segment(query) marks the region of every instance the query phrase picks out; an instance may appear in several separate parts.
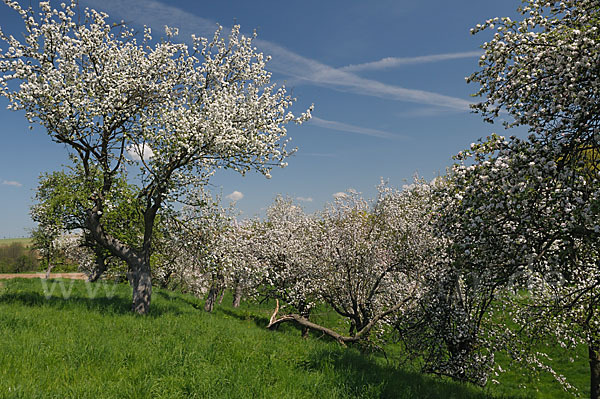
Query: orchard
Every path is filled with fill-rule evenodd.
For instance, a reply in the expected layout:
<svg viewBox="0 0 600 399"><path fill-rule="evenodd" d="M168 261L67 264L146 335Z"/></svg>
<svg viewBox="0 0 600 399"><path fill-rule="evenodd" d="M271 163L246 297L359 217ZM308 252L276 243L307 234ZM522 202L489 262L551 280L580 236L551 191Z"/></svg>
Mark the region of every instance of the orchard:
<svg viewBox="0 0 600 399"><path fill-rule="evenodd" d="M266 68L269 61L235 25L225 37L220 27L211 39L193 36L190 46L176 40L178 29L165 27L164 38L156 42L149 27L139 35L123 24L109 24L107 14L93 10L77 11L77 2L54 9L46 2L40 3L39 13L7 0L5 6L21 18L27 33L22 41L0 31L0 88L11 109L23 111L29 122L41 124L54 142L68 147L72 155L68 169L42 175L31 214L38 224L34 239L50 270L57 249L70 252L93 282L109 272L128 279L133 291L132 312L148 313L153 284L207 298L204 309L210 313L230 288L235 308L242 300L269 301L275 307L267 327L272 329L289 322L299 326L305 339L314 331L342 344L368 350L397 344L422 372L485 386L501 371L498 353L525 367L549 372L567 391L577 393L571 382L554 369L537 343L546 342L570 351L586 346L590 369L590 397L600 399L600 3L596 0L524 1L519 9L520 19L492 18L473 28L472 33L489 32L493 38L484 44L478 70L466 79L478 86L473 110L491 123L501 120L505 127L525 126L528 137L507 137L483 132L484 137L456 155L445 174L429 181L418 178L401 190L381 181L374 199L350 189L317 212L307 213L292 197L278 196L266 210L265 216L241 220L233 207L225 207L207 185L216 169L230 168L242 174L254 169L268 178L272 167L283 167L293 151L286 147L286 124L308 121L313 107L296 116L288 110L295 100L274 84ZM334 327L315 320L314 311L321 306L333 311L340 322ZM126 156L128 151L139 155L133 160Z"/></svg>

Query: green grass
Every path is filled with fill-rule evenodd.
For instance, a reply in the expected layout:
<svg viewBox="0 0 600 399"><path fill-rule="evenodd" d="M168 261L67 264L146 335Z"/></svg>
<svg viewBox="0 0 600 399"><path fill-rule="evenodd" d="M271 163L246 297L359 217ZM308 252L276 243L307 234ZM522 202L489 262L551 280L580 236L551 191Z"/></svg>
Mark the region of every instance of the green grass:
<svg viewBox="0 0 600 399"><path fill-rule="evenodd" d="M19 243L25 246L29 246L33 243L31 238L3 238L5 239L0 239L0 246L6 246L10 245L14 243Z"/></svg>
<svg viewBox="0 0 600 399"><path fill-rule="evenodd" d="M82 281L53 280L63 282L62 290L58 284L53 294L45 296L53 281L44 289L41 280L14 279L0 282L0 398L314 398L435 398L542 397L532 388L524 392L518 387L500 391L494 386L484 389L443 379L423 375L406 368L399 368L379 355L363 355L353 348L345 348L327 339L314 336L306 340L300 338L300 331L291 325L282 325L276 332L264 329L274 304L260 305L245 303L238 309L231 308L229 297L210 314L202 311L203 301L193 297L154 288L150 315L143 317L129 313L131 291L127 285L101 286L95 296L90 295L91 286ZM115 289L113 297L102 288ZM63 292L70 292L69 299L64 299Z"/></svg>

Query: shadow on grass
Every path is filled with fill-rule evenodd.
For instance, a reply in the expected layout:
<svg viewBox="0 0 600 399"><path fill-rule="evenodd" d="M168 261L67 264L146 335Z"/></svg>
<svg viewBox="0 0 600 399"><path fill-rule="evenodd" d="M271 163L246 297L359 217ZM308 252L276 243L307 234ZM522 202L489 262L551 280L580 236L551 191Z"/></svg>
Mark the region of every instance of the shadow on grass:
<svg viewBox="0 0 600 399"><path fill-rule="evenodd" d="M194 300L180 294L172 292L162 290L160 291L156 291L156 295L167 301L171 301L175 302L175 301L186 304L197 310L203 310L203 303L200 299Z"/></svg>
<svg viewBox="0 0 600 399"><path fill-rule="evenodd" d="M227 316L243 321L251 321L258 327L262 329L266 329L270 321L269 317L260 315L243 309L237 310L237 311L225 308L219 308L215 310L222 313ZM302 328L294 322L290 322L280 324L275 327L275 331L301 336L302 332ZM322 336L320 333L314 333L310 331L311 337L318 338Z"/></svg>
<svg viewBox="0 0 600 399"><path fill-rule="evenodd" d="M251 312L247 310L238 308L238 310L233 310L225 308L216 308L216 311L224 314L224 315L232 317L242 321L253 321L256 326L265 330L270 321L270 317L260 315L255 312ZM294 322L285 322L275 326L274 331L294 335L302 336L303 327ZM335 339L321 332L313 330L309 330L309 335L310 339L314 339L323 340L329 342L337 342ZM285 313L278 315L281 316Z"/></svg>
<svg viewBox="0 0 600 399"><path fill-rule="evenodd" d="M131 289L125 285L111 287L112 284L104 283L105 287L97 286L95 291L91 291L80 282L75 283L52 279L45 280L38 290L32 287L32 281L26 281L20 282L19 279L11 280L11 284L0 293L0 303L16 303L32 307L51 307L59 309L84 309L102 314L108 314L131 315ZM182 314L180 307L162 301L151 305L149 313L146 317L156 317L166 314ZM55 287L51 292L47 289L56 283L60 288ZM103 284L101 283L84 283L88 284ZM99 289L109 287L105 290Z"/></svg>
<svg viewBox="0 0 600 399"><path fill-rule="evenodd" d="M432 376L425 375L416 371L411 371L393 366L381 365L373 357L362 355L355 349L349 348L340 348L335 350L323 350L312 353L309 359L297 364L298 368L304 370L331 370L335 373L336 378L343 390L355 397L404 398L452 398L456 399L495 398L522 398L519 397L496 396L481 388L470 385Z"/></svg>
<svg viewBox="0 0 600 399"><path fill-rule="evenodd" d="M65 309L70 308L79 308L83 307L101 313L123 314L131 312L131 301L127 301L123 298L118 297L106 298L108 297L86 298L73 295L68 298L64 298L59 296L53 296L47 297L39 292L18 292L16 293L10 293L0 296L0 303L19 303L25 306L39 307L46 306Z"/></svg>

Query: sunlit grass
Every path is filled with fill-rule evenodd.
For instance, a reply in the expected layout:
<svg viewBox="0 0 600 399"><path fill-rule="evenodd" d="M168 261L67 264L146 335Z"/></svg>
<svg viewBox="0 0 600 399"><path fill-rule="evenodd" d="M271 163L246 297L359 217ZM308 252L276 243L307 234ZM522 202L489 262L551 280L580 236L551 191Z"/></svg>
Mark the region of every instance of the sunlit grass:
<svg viewBox="0 0 600 399"><path fill-rule="evenodd" d="M143 317L130 314L130 288L126 285L104 285L95 291L84 281L63 281L63 290L56 288L51 296L45 292L40 280L5 280L0 288L0 398L177 398L182 397L215 398L480 398L493 397L540 397L533 387L525 391L516 386L506 385L501 391L494 386L484 389L424 375L406 368L399 368L379 354L364 355L353 348L345 348L325 338L314 335L302 340L299 330L291 325L282 325L276 332L264 329L274 305L245 303L238 309L231 308L229 296L212 314L202 311L203 302L197 298L154 288L150 315Z"/></svg>

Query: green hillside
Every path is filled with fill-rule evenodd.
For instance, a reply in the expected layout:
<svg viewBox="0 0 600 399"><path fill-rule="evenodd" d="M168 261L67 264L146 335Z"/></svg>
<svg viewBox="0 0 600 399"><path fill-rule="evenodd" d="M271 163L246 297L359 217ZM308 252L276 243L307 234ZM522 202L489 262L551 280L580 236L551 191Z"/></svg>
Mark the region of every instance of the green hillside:
<svg viewBox="0 0 600 399"><path fill-rule="evenodd" d="M3 238L5 239L0 239L0 246L7 246L16 243L21 244L25 246L30 246L32 241L31 238Z"/></svg>
<svg viewBox="0 0 600 399"><path fill-rule="evenodd" d="M530 384L525 392L515 384L504 385L501 391L495 385L482 389L420 374L406 366L402 368L380 355L363 355L353 348L346 348L317 335L304 340L292 325L282 325L277 332L264 329L273 304L258 305L245 303L238 310L229 306L229 297L211 314L201 311L203 302L194 297L155 288L149 317L130 314L130 289L127 285L91 284L81 281L53 280L48 281L16 279L0 281L0 398L323 398L475 398L498 397L560 397L562 391L557 385L539 393Z"/></svg>

